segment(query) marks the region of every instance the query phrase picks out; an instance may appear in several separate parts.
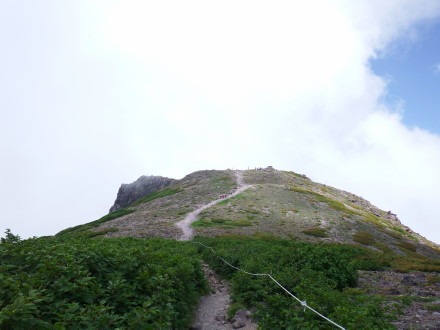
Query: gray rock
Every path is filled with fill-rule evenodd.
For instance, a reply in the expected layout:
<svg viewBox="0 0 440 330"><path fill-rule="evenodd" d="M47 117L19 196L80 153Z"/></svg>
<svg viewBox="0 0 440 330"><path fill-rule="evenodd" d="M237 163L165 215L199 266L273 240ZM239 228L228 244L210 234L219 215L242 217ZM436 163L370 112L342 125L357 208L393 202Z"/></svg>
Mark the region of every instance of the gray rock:
<svg viewBox="0 0 440 330"><path fill-rule="evenodd" d="M192 325L189 329L192 330L202 330L202 326L201 325L197 323L197 324Z"/></svg>
<svg viewBox="0 0 440 330"><path fill-rule="evenodd" d="M249 317L247 311L243 309L239 309L234 316L233 320L233 324L232 324L234 329L241 328L245 326Z"/></svg>
<svg viewBox="0 0 440 330"><path fill-rule="evenodd" d="M415 274L411 275L404 276L402 280L401 279L401 284L409 286L416 286L419 284L424 282L424 277L418 276Z"/></svg>
<svg viewBox="0 0 440 330"><path fill-rule="evenodd" d="M158 176L142 176L135 181L129 184L122 184L117 194L117 197L114 204L110 209L110 213L121 209L133 203L137 200L150 194L155 192L164 187L170 184L174 179Z"/></svg>

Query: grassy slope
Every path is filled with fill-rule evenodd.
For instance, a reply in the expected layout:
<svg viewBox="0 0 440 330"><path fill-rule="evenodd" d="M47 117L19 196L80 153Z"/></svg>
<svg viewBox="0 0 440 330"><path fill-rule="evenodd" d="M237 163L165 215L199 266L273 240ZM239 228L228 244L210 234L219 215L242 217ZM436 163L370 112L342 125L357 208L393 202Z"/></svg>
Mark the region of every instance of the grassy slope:
<svg viewBox="0 0 440 330"><path fill-rule="evenodd" d="M278 171L259 171L251 170L244 173L245 182L254 186L235 197L224 201L202 212L199 220L193 224L198 234L209 236L232 234L251 236L271 235L303 242L330 242L360 245L378 251L391 252L412 257L426 256L439 257L439 248L399 223L388 219L386 212L376 208L356 195L314 182L303 176L292 172ZM111 214L91 223L65 230L59 234L86 232L90 235L104 235L108 237L128 236L137 237L151 237L178 238L181 232L173 224L183 219L187 213L225 193L229 193L236 183L233 171L200 171L191 174L167 187L136 202L123 210L118 211L122 217L115 217Z"/></svg>
<svg viewBox="0 0 440 330"><path fill-rule="evenodd" d="M355 195L330 187L313 182L308 179L291 172L271 171L245 171L245 182L254 185L254 189L249 189L236 197L216 205L201 213L201 219L194 224L198 234L209 236L225 234L236 234L252 236L262 234L308 242L332 242L361 245L377 250L402 254L415 257L419 254L434 257L439 255L435 245L397 222L387 219L387 213L374 207L366 201ZM373 240L361 239L366 236L372 236Z"/></svg>
<svg viewBox="0 0 440 330"><path fill-rule="evenodd" d="M224 194L229 192L235 184L235 177L233 171L216 171L203 171L195 172L180 180L175 181L170 185L158 191L139 200L122 210L115 212L116 213L121 211L123 216L110 219L113 213L105 216L96 221L62 231L59 235L75 232L75 234L88 232L90 231L110 237L120 237L124 236L139 237L152 237L175 238L180 237L180 230L175 227L174 223L182 220L185 215L196 208L217 198L219 194Z"/></svg>

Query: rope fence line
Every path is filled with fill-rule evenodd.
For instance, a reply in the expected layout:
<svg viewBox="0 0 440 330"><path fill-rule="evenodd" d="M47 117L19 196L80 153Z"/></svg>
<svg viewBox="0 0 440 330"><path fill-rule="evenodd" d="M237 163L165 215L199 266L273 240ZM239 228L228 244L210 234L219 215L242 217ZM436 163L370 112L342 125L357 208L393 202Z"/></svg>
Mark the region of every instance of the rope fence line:
<svg viewBox="0 0 440 330"><path fill-rule="evenodd" d="M231 267L246 274L254 276L267 276L273 281L289 295L297 301L303 306L305 311L306 308L312 311L318 315L322 318L331 323L337 327L343 330L345 330L346 329L336 323L330 319L326 317L308 305L306 301L305 300L303 301L298 298L290 292L269 274L264 273L260 274L256 273L251 273L237 267L231 264L227 261L221 257L216 254L213 248L196 241L191 241L191 243L200 245L211 250L216 257Z"/></svg>

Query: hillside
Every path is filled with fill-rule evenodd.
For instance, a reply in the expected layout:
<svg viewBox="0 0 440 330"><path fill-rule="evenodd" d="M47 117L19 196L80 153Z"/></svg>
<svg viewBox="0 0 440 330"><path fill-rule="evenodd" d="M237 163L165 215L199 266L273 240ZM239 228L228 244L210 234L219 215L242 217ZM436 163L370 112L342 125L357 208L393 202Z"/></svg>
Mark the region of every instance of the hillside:
<svg viewBox="0 0 440 330"><path fill-rule="evenodd" d="M205 236L236 235L255 237L267 235L303 242L315 243L319 242L351 244L370 248L374 250L415 257L420 256L440 258L439 247L400 223L396 215L379 209L360 197L348 192L314 182L305 176L296 173L271 169L241 171L245 182L250 188L233 197L225 199L201 212L197 221L192 224L195 234ZM117 218L112 219L112 213L98 223L72 228L73 232L87 230L110 237L161 237L178 239L183 233L175 224L183 220L187 214L225 194L229 196L237 186L235 172L231 170L218 171L195 172L171 183L114 214Z"/></svg>
<svg viewBox="0 0 440 330"><path fill-rule="evenodd" d="M54 236L22 240L8 230L0 242L0 329L30 328L53 329L91 328L130 329L278 329L332 329L336 326L343 329L438 329L440 325L440 248L400 223L396 215L379 209L357 195L314 182L303 175L268 168L248 171L198 171L178 180L159 177L143 177L130 184L122 185L111 212L97 220L64 230Z"/></svg>

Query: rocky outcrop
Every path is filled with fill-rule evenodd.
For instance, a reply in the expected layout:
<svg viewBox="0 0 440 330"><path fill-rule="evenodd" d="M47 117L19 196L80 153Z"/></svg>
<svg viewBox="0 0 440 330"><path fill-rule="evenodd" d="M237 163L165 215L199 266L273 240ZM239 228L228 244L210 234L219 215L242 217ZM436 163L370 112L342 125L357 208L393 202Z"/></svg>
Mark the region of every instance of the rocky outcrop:
<svg viewBox="0 0 440 330"><path fill-rule="evenodd" d="M392 322L397 329L440 329L440 301L438 298L440 295L440 276L435 273L431 273L416 271L411 271L406 273L390 270L384 271L359 271L358 289L365 294L372 295L378 295L389 299L388 305L397 304L402 303L402 297L411 297L403 306L403 310L395 316L398 318Z"/></svg>
<svg viewBox="0 0 440 330"><path fill-rule="evenodd" d="M110 213L114 212L127 206L133 203L137 200L150 194L155 192L169 184L175 180L160 176L142 176L135 181L129 184L122 184L117 194L117 197L114 204L110 209Z"/></svg>

